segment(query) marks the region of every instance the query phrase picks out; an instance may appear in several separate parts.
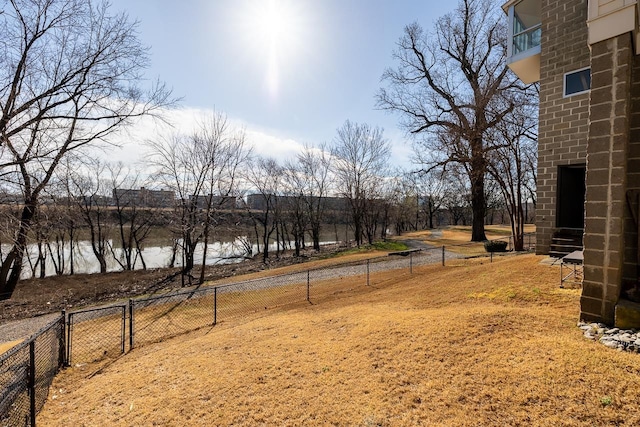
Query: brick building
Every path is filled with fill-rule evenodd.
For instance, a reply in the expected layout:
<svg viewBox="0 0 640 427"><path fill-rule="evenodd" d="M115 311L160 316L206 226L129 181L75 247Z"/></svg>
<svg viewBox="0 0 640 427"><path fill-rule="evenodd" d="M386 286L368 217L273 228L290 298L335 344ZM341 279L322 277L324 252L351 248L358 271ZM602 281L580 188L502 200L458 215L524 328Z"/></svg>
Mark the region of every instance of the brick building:
<svg viewBox="0 0 640 427"><path fill-rule="evenodd" d="M584 243L584 276L581 303L581 318L588 321L597 321L627 327L640 327L640 296L638 244L638 206L640 202L640 45L638 37L639 5L636 0L511 0L502 6L509 18L510 39L508 64L524 82L540 81L540 102L538 168L538 203L536 216L538 252L559 256Z"/></svg>
<svg viewBox="0 0 640 427"><path fill-rule="evenodd" d="M112 189L112 195L114 202L122 206L133 205L140 207L169 207L173 206L176 200L174 191L166 190L152 190L142 187L139 189Z"/></svg>

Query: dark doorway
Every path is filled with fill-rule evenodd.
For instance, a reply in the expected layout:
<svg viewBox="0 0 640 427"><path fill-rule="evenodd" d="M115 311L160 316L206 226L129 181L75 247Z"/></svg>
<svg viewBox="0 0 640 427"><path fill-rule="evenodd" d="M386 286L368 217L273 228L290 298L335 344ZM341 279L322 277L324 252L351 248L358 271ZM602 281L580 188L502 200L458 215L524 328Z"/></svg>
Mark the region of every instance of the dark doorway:
<svg viewBox="0 0 640 427"><path fill-rule="evenodd" d="M585 180L585 165L577 166L559 166L558 171L557 196L556 225L559 228L573 228L584 229L584 223Z"/></svg>

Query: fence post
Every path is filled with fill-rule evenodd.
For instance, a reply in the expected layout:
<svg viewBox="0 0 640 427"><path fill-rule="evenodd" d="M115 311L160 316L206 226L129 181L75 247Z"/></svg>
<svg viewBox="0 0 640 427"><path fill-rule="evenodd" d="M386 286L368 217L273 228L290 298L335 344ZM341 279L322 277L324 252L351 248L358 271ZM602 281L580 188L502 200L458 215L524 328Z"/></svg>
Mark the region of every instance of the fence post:
<svg viewBox="0 0 640 427"><path fill-rule="evenodd" d="M213 325L215 326L217 323L217 287L214 287L214 320Z"/></svg>
<svg viewBox="0 0 640 427"><path fill-rule="evenodd" d="M67 336L66 349L67 347L66 354L66 366L71 366L72 350L72 335L73 313L69 313L68 317L67 326Z"/></svg>
<svg viewBox="0 0 640 427"><path fill-rule="evenodd" d="M371 285L370 284L370 279L369 275L370 267L370 261L371 260L367 259L366 268L366 274L367 286Z"/></svg>
<svg viewBox="0 0 640 427"><path fill-rule="evenodd" d="M126 306L122 305L122 314L121 335L121 353L124 354L126 349L125 350L126 342Z"/></svg>
<svg viewBox="0 0 640 427"><path fill-rule="evenodd" d="M134 323L134 304L133 299L130 299L129 302L129 350L132 350L134 347L134 330L135 332Z"/></svg>
<svg viewBox="0 0 640 427"><path fill-rule="evenodd" d="M411 252L409 255L410 264L409 268L410 266L410 274L412 274L413 259L413 255Z"/></svg>
<svg viewBox="0 0 640 427"><path fill-rule="evenodd" d="M306 298L309 303L310 301L310 270L307 270L307 294Z"/></svg>
<svg viewBox="0 0 640 427"><path fill-rule="evenodd" d="M445 247L443 244L442 249L442 266L445 266Z"/></svg>
<svg viewBox="0 0 640 427"><path fill-rule="evenodd" d="M490 263L492 263L493 253L493 251L490 251Z"/></svg>
<svg viewBox="0 0 640 427"><path fill-rule="evenodd" d="M30 341L29 346L29 369L28 388L30 400L30 427L36 427L36 398L35 381L36 373L35 350L35 338Z"/></svg>
<svg viewBox="0 0 640 427"><path fill-rule="evenodd" d="M61 314L62 318L61 325L61 332L59 344L59 357L58 368L61 368L63 366L67 366L66 353L66 341L65 337L66 329L66 310L62 310Z"/></svg>

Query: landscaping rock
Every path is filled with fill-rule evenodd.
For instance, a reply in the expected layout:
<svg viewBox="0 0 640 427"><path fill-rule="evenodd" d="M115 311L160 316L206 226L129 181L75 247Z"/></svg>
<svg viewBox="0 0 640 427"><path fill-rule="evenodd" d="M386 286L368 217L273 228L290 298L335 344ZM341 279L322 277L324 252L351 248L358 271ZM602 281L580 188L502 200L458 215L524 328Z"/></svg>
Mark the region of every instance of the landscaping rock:
<svg viewBox="0 0 640 427"><path fill-rule="evenodd" d="M603 345L609 348L625 351L640 353L640 330L631 330L627 329L621 330L618 328L608 328L605 324L578 322L578 328L582 331L585 338L598 341Z"/></svg>

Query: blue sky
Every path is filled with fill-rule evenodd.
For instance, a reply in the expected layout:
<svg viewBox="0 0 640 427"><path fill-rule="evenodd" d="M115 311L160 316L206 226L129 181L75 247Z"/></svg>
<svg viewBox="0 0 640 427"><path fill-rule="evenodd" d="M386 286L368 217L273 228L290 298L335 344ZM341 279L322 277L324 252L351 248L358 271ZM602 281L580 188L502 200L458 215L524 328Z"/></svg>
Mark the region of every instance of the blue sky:
<svg viewBox="0 0 640 427"><path fill-rule="evenodd" d="M176 96L182 97L182 111L173 114L175 121L189 121L189 116L215 109L225 112L230 119L246 127L249 139L256 147L258 153L285 157L295 152L302 143L318 144L331 141L337 128L347 119L384 127L386 136L393 143L394 163L407 165L410 149L397 125L397 117L375 109L374 95L380 86L380 77L386 67L393 65L391 55L405 25L417 20L427 30L439 16L453 10L455 1L328 0L112 0L112 11L126 11L132 19L139 19L140 40L151 48L151 66L146 73L149 78L159 78L172 87Z"/></svg>

